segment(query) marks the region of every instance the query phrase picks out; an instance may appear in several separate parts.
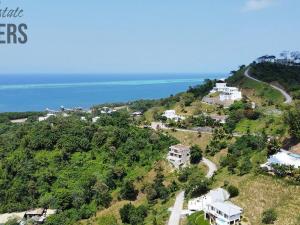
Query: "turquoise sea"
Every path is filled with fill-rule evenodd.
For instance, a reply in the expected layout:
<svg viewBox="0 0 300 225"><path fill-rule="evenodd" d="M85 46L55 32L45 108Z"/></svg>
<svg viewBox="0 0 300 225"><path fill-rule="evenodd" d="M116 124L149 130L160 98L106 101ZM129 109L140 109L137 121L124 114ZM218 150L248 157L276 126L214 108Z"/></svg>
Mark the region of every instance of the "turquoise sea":
<svg viewBox="0 0 300 225"><path fill-rule="evenodd" d="M165 97L184 91L190 86L194 86L200 84L206 79L224 78L225 74L133 74L113 74L85 75L81 74L71 75L46 75L0 75L0 112L35 111L42 111L48 108L57 109L61 106L70 107L79 107L88 108L93 105L102 103L115 102L125 102L140 99L155 99Z"/></svg>

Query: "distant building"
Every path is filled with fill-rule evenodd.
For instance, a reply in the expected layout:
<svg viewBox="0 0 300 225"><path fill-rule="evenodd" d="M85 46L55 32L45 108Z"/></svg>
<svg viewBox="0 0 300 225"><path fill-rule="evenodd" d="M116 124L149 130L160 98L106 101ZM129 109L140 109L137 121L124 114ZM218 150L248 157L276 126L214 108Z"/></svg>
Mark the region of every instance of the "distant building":
<svg viewBox="0 0 300 225"><path fill-rule="evenodd" d="M216 93L220 93L219 97L220 99L220 101L233 100L231 101L240 100L242 99L242 93L240 92L238 88L234 87L228 87L226 83L224 82L218 82L214 88L210 91L211 94Z"/></svg>
<svg viewBox="0 0 300 225"><path fill-rule="evenodd" d="M222 124L225 124L226 123L226 119L229 117L226 115L210 115L210 119L211 118L216 121Z"/></svg>
<svg viewBox="0 0 300 225"><path fill-rule="evenodd" d="M142 116L144 114L140 111L137 111L130 114L134 117Z"/></svg>
<svg viewBox="0 0 300 225"><path fill-rule="evenodd" d="M212 190L208 193L198 198L193 199L188 202L188 208L191 212L204 211L205 215L205 219L209 220L211 225L222 225L239 224L243 210L243 209L235 205L229 201L230 196L228 192L220 187L216 189Z"/></svg>
<svg viewBox="0 0 300 225"><path fill-rule="evenodd" d="M109 108L110 107L103 107L100 112L102 113L100 114L112 114L112 113L117 111L117 110Z"/></svg>
<svg viewBox="0 0 300 225"><path fill-rule="evenodd" d="M178 169L182 167L188 166L190 162L190 148L181 144L179 144L170 147L167 159L176 169Z"/></svg>
<svg viewBox="0 0 300 225"><path fill-rule="evenodd" d="M174 110L166 110L162 115L162 116L167 118L168 119L173 120L177 122L181 120L184 120L185 118L185 117L177 115L176 116L176 111Z"/></svg>

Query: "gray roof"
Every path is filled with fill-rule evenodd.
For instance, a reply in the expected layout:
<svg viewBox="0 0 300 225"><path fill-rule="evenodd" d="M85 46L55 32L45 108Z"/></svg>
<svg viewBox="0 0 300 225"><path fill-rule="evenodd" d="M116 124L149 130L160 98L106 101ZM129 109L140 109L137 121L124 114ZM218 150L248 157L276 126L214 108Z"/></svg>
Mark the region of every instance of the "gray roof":
<svg viewBox="0 0 300 225"><path fill-rule="evenodd" d="M179 151L190 151L190 148L187 146L180 144L176 144L178 145L174 145L169 148L175 149Z"/></svg>
<svg viewBox="0 0 300 225"><path fill-rule="evenodd" d="M225 201L227 202L214 202L210 204L212 206L218 210L224 213L230 217L236 215L241 214L243 210L243 209L235 205L229 201Z"/></svg>

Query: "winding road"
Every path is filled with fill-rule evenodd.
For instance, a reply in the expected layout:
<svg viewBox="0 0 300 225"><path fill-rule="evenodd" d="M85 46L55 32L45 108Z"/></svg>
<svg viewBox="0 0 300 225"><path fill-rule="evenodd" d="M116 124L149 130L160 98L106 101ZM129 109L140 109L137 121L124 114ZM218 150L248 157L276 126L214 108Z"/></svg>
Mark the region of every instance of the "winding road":
<svg viewBox="0 0 300 225"><path fill-rule="evenodd" d="M245 72L244 74L246 77L258 82L265 83L269 85L273 88L281 92L281 94L285 97L286 101L284 103L288 104L292 103L292 97L284 90L274 85L264 82L250 76L249 72L250 68L248 68Z"/></svg>

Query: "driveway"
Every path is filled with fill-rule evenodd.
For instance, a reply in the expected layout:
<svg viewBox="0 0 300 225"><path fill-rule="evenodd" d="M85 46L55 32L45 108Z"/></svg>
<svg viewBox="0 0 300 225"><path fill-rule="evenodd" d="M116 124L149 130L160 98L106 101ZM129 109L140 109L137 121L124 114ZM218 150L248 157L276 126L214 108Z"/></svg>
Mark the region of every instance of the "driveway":
<svg viewBox="0 0 300 225"><path fill-rule="evenodd" d="M211 178L217 170L217 168L216 164L206 158L203 158L202 161L208 168L209 170L206 175L206 178Z"/></svg>
<svg viewBox="0 0 300 225"><path fill-rule="evenodd" d="M244 75L249 78L258 82L265 83L269 85L273 88L281 92L281 94L285 97L286 101L283 103L290 104L292 101L292 97L284 90L274 85L269 84L265 82L259 80L250 76L249 72L250 68L249 68L245 71Z"/></svg>
<svg viewBox="0 0 300 225"><path fill-rule="evenodd" d="M175 202L175 203L172 209L170 218L168 222L168 225L180 225L180 221L181 213L183 208L184 198L184 191L181 191L177 196Z"/></svg>

